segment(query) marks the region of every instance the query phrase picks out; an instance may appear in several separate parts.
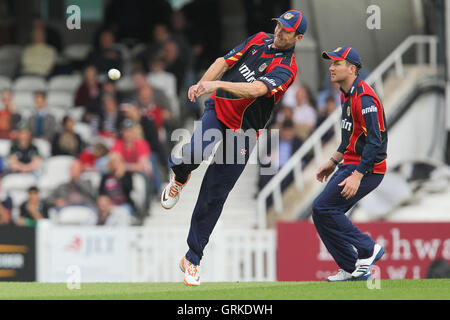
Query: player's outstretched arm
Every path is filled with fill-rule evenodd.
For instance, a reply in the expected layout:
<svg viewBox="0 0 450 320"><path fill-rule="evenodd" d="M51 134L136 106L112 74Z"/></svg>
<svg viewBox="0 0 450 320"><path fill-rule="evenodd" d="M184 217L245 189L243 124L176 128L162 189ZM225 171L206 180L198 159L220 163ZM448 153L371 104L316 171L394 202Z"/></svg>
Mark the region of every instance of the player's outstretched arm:
<svg viewBox="0 0 450 320"><path fill-rule="evenodd" d="M215 60L215 61L207 70L203 76L197 84L191 86L188 91L188 97L191 102L195 102L196 100L200 95L198 95L198 88L199 84L205 81L211 81L219 79L228 69L229 67L224 58L220 57Z"/></svg>
<svg viewBox="0 0 450 320"><path fill-rule="evenodd" d="M254 98L265 95L268 91L267 86L261 81L255 81L250 83L244 82L213 81L204 81L198 83L197 95L200 96L204 94L210 93L220 89L231 93L235 96L241 98Z"/></svg>

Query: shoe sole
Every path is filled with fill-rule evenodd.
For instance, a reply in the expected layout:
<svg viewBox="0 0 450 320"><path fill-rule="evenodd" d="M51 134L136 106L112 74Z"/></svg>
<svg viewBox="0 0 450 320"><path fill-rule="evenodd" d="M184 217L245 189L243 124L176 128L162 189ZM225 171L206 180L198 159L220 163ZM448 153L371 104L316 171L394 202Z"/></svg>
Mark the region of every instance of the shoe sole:
<svg viewBox="0 0 450 320"><path fill-rule="evenodd" d="M185 281L187 280L184 280L185 285L189 287L196 287L201 285L199 284L190 284Z"/></svg>
<svg viewBox="0 0 450 320"><path fill-rule="evenodd" d="M344 280L331 280L327 279L327 282L341 282L354 281L354 279L352 278Z"/></svg>

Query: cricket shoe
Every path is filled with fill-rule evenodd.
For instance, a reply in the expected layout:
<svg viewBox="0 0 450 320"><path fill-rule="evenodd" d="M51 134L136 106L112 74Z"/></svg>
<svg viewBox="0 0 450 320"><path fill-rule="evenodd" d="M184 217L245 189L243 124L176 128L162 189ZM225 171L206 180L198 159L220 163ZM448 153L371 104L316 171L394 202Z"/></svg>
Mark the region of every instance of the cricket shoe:
<svg viewBox="0 0 450 320"><path fill-rule="evenodd" d="M169 209L173 208L178 201L180 196L180 194L183 188L187 183L189 181L190 175L188 177L187 181L183 184L179 183L175 178L175 174L174 176L172 176L169 183L164 189L162 192L161 197L161 204L163 208L168 210Z"/></svg>
<svg viewBox="0 0 450 320"><path fill-rule="evenodd" d="M352 274L342 269L338 269L340 270L337 273L337 274L330 276L327 278L328 282L348 281L352 281L353 279Z"/></svg>
<svg viewBox="0 0 450 320"><path fill-rule="evenodd" d="M192 263L187 260L185 256L181 259L179 266L181 270L185 275L184 280L185 285L188 286L199 286L200 284L199 266Z"/></svg>
<svg viewBox="0 0 450 320"><path fill-rule="evenodd" d="M354 279L355 280L359 280L359 278L368 275L366 274L370 274L373 264L381 258L385 252L385 248L380 245L375 243L373 253L371 257L364 259L358 259L355 264L356 268L351 275Z"/></svg>

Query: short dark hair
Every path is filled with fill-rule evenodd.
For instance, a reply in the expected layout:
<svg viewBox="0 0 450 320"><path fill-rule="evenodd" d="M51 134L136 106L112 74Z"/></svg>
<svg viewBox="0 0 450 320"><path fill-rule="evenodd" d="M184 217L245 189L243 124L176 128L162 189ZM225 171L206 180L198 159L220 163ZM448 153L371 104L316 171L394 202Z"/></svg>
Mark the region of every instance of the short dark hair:
<svg viewBox="0 0 450 320"><path fill-rule="evenodd" d="M362 65L361 64L357 65L354 64L346 60L345 61L347 65L347 66L354 65L356 68L355 75L358 76L362 67Z"/></svg>
<svg viewBox="0 0 450 320"><path fill-rule="evenodd" d="M47 95L47 93L45 91L39 90L34 92L34 97L37 97L35 96L42 95L45 99Z"/></svg>
<svg viewBox="0 0 450 320"><path fill-rule="evenodd" d="M33 192L39 192L39 190L37 186L32 186L28 188L28 193Z"/></svg>

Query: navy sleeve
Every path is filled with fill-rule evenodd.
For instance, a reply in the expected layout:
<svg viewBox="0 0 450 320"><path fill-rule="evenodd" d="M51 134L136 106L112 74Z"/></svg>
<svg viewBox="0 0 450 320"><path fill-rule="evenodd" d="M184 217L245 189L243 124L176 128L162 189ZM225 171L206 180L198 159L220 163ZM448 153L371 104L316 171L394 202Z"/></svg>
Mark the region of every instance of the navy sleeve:
<svg viewBox="0 0 450 320"><path fill-rule="evenodd" d="M381 134L378 120L377 111L376 105L373 99L369 95L365 95L361 97L362 112L366 126L367 131L366 142L362 154L361 160L356 170L361 173L365 174L372 170L376 156L382 144Z"/></svg>
<svg viewBox="0 0 450 320"><path fill-rule="evenodd" d="M289 68L278 66L272 70L268 73L256 79L262 81L268 87L269 91L267 96L271 96L278 92L285 92L288 88L291 83L294 76L292 71Z"/></svg>

